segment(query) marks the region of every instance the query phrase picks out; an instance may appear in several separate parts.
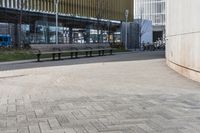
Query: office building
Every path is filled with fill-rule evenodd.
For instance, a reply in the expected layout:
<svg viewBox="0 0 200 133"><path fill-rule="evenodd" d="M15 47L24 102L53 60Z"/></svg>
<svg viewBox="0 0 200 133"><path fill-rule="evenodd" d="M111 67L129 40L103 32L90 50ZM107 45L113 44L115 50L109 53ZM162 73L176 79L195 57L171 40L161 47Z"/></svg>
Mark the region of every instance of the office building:
<svg viewBox="0 0 200 133"><path fill-rule="evenodd" d="M163 38L165 35L165 3L166 3L165 0L135 0L134 3L134 19L139 19L150 20L152 21L153 29L153 39L154 43L158 38Z"/></svg>
<svg viewBox="0 0 200 133"><path fill-rule="evenodd" d="M129 10L129 21L133 20L133 0L59 0L58 10L59 18L59 43L75 43L96 42L100 42L109 41L110 37L114 42L117 37L122 21L125 21L125 10ZM17 43L24 41L28 41L30 43L55 43L55 12L56 14L55 1L57 0L0 0L0 20L1 26L5 29L3 33L11 34L12 31L12 37L14 42Z"/></svg>

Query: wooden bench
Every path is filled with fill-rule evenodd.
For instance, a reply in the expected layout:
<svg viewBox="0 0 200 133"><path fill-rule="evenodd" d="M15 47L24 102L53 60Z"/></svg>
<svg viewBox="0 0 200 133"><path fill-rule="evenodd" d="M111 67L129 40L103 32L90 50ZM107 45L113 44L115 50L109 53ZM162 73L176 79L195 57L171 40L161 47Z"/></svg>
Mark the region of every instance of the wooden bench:
<svg viewBox="0 0 200 133"><path fill-rule="evenodd" d="M34 44L30 45L32 52L37 56L37 60L39 63L41 56L42 55L46 55L51 54L54 61L57 54L59 60L61 60L62 54L69 53L72 59L73 57L78 58L79 53L85 53L86 56L88 57L88 56L92 57L93 53L96 52L97 52L99 56L104 56L106 51L107 51L112 55L113 50L110 46L110 44L107 43L103 44L57 44L59 45L51 44Z"/></svg>

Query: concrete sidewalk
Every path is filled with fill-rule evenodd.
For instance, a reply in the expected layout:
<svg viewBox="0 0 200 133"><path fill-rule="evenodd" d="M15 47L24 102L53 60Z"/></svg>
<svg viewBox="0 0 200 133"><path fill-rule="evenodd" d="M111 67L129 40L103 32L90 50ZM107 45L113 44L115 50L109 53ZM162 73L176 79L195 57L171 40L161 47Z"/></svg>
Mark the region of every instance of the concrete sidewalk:
<svg viewBox="0 0 200 133"><path fill-rule="evenodd" d="M69 65L84 64L93 63L110 62L127 61L136 60L140 60L157 59L164 58L164 51L145 52L137 51L129 51L131 52L126 52L114 53L114 57L115 55L114 59L112 54L111 56L109 55L103 57L103 58L100 56L94 56L91 58L85 58L85 56L83 56L77 59L71 59L68 57L63 57L63 60L52 61L52 59L50 58L42 59L42 62L36 62L36 58L35 60L24 60L20 61L2 62L0 64L0 71L13 70L19 69L36 68L42 67L57 66L64 66ZM134 56L129 56L131 54Z"/></svg>
<svg viewBox="0 0 200 133"><path fill-rule="evenodd" d="M155 52L147 52L143 53L133 53L102 57L77 59L78 60L68 60L52 62L30 63L30 67L23 67L27 69L16 69L0 72L0 133L199 133L200 129L200 84L185 78L168 68L166 65L163 53Z"/></svg>

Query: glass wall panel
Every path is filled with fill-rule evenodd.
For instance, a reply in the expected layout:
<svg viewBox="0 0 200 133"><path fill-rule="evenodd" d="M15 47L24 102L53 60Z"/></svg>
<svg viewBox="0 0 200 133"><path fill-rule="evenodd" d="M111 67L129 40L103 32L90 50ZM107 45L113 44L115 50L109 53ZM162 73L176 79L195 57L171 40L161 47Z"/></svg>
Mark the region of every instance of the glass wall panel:
<svg viewBox="0 0 200 133"><path fill-rule="evenodd" d="M150 20L152 20L153 25L165 25L165 0L135 0L135 5L134 9L135 7L134 13L135 19L141 19L139 18Z"/></svg>
<svg viewBox="0 0 200 133"><path fill-rule="evenodd" d="M103 19L122 20L124 20L124 12L127 8L130 11L129 20L132 20L133 16L133 0L60 0L59 7L59 13L62 14L70 14L74 16L96 17L98 16ZM28 10L40 12L51 12L55 13L55 5L54 0L0 0L0 6L3 7L21 9L21 5L23 8L23 10ZM161 12L159 13L163 12L162 9L163 4L161 3L160 2L158 9L155 11Z"/></svg>

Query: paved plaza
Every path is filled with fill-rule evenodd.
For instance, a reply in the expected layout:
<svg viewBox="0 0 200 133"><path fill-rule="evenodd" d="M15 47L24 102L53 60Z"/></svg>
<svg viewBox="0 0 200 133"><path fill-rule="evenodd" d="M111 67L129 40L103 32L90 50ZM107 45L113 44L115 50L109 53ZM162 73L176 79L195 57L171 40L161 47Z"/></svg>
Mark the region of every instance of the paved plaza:
<svg viewBox="0 0 200 133"><path fill-rule="evenodd" d="M183 77L167 67L164 57L164 52L149 52L133 53L129 53L124 53L111 56L88 58L83 58L72 60L67 59L60 61L47 61L38 63L30 61L25 62L5 63L0 63L0 133L200 133L200 83L195 82Z"/></svg>

